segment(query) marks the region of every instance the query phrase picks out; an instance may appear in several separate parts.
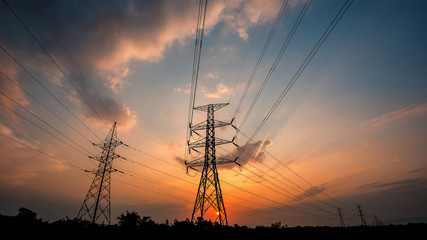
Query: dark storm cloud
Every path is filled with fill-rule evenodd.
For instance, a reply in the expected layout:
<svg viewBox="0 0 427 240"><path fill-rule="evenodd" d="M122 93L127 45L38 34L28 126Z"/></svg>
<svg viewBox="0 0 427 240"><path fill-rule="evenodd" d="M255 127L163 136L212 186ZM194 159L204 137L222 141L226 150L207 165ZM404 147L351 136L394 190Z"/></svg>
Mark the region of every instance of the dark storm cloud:
<svg viewBox="0 0 427 240"><path fill-rule="evenodd" d="M125 80L132 72L129 65L133 61L142 61L155 62L161 58L165 49L176 41L184 41L186 37L191 36L194 26L193 22L195 13L191 4L174 1L170 2L166 5L164 1L41 1L37 2L9 2L10 7L32 32L27 32L20 22L4 4L1 9L0 21L6 23L1 31L0 44L14 56L33 73L40 73L49 81L61 87L67 87L71 90L68 97L84 109L83 113L87 120L98 125L105 120L110 124L115 120L124 128L131 128L135 123L136 117L126 105L115 100L111 93L117 93L126 85ZM61 69L57 68L31 35L32 34L48 52ZM10 58L2 57L2 62L6 63L12 67L18 68Z"/></svg>

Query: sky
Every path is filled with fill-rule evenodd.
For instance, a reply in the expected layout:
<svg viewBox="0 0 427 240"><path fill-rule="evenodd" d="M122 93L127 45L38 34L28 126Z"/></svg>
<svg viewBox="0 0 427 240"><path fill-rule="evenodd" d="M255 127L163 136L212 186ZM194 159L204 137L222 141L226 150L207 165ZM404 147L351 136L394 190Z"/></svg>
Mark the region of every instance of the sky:
<svg viewBox="0 0 427 240"><path fill-rule="evenodd" d="M361 225L355 206L361 204L368 225L372 224L375 216L384 223L427 218L427 124L427 28L426 1L354 0L337 23L336 17L345 1L329 0L317 1L287 0L283 13L279 15L283 0L252 0L208 1L194 106L216 103L230 103L214 113L216 119L233 123L239 130L235 143L217 147L216 156L239 157L241 168L234 164L220 165L218 170L229 224L256 226L279 222L287 226L340 225L337 207L342 208L345 225ZM125 145L116 147L116 153L124 158L115 159L113 166L121 172L112 173L111 200L112 220L127 210L150 216L157 222L191 219L200 173L185 169L186 139L199 1L193 0L171 1L58 1L4 0L0 5L0 214L16 216L18 208L25 207L38 213L38 217L51 221L76 216L92 181L93 174L86 172L97 168L97 162L88 156L99 156L102 151L91 143L102 143L115 121L118 137ZM216 128L216 137L231 140L237 131L230 126ZM193 124L206 120L206 112L194 111ZM297 28L291 30L305 8L305 13ZM329 35L324 35L331 23L336 23ZM285 51L278 55L287 41Z"/></svg>

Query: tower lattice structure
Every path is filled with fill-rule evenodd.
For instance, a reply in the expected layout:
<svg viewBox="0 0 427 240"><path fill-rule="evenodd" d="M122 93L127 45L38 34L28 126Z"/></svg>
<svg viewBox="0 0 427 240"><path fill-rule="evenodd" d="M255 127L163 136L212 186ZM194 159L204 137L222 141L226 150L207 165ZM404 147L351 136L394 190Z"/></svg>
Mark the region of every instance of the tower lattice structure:
<svg viewBox="0 0 427 240"><path fill-rule="evenodd" d="M207 113L207 120L192 126L190 124L190 132L201 136L203 136L196 131L205 130L206 132L205 137L190 143L188 141L189 151L193 150L200 153L199 148L204 148L205 152L204 157L199 158L185 163L188 168L195 170L198 168L203 167L203 168L192 214L192 223L195 219L200 220L204 220L208 210L212 209L214 213L210 216L216 216L215 221L221 225L228 225L228 221L218 174L217 165L236 162L237 158L233 160L226 159L216 156L216 146L224 144L234 143L234 140L225 140L215 136L215 128L228 126L233 124L230 122L225 122L214 119L214 112L229 104L227 103L221 103L219 104L210 104L193 108L195 110L205 112Z"/></svg>
<svg viewBox="0 0 427 240"><path fill-rule="evenodd" d="M363 212L362 207L361 205L357 205L357 211L361 221L362 226L366 226L367 225L366 222Z"/></svg>
<svg viewBox="0 0 427 240"><path fill-rule="evenodd" d="M115 121L104 142L97 144L92 144L102 149L102 154L95 157L89 157L98 161L99 161L98 168L88 172L95 174L92 183L82 204L77 216L78 219L86 219L94 223L98 222L110 224L111 222L111 200L110 196L111 192L111 173L117 171L117 170L113 168L113 160L120 156L115 153L115 148L123 143L117 139L117 132L116 123Z"/></svg>
<svg viewBox="0 0 427 240"><path fill-rule="evenodd" d="M340 225L341 227L345 227L345 224L343 216L342 209L339 207L337 208L338 212L340 221Z"/></svg>

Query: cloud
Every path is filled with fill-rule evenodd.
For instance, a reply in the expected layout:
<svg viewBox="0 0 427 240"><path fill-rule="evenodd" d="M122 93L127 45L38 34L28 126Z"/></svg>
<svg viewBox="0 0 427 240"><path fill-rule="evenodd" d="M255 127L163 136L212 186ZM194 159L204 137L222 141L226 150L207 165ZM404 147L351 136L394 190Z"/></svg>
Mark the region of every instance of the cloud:
<svg viewBox="0 0 427 240"><path fill-rule="evenodd" d="M272 140L268 139L269 140L263 140L265 141L260 140L256 142L248 142L243 146L238 147L233 150L233 152L222 156L224 159L228 159L233 160L237 158L237 162L243 166L244 165L250 162L261 163L263 162L266 156L266 155L263 151L263 149L273 144Z"/></svg>
<svg viewBox="0 0 427 240"><path fill-rule="evenodd" d="M237 157L237 163L243 166L250 162L257 163L262 163L267 155L263 151L263 149L273 144L272 140L268 139L269 140L260 140L256 142L248 142L243 146L235 148L231 153L219 156L223 159L230 160L235 160ZM231 168L238 166L234 164L223 164L216 166L219 170ZM173 160L180 165L185 166L184 159L178 156ZM188 160L189 162L197 158L203 157L203 153L200 154ZM203 152L205 151L200 151Z"/></svg>
<svg viewBox="0 0 427 240"><path fill-rule="evenodd" d="M63 40L68 48L73 50L73 57L82 61L78 65L88 68L109 79L115 79L120 82L125 76L121 74L128 69L132 62L139 61L154 63L161 60L166 50L174 44L185 44L189 41L194 39L197 14L198 3L194 1L171 1L159 0L137 1L107 1L100 5L93 1L75 2L54 2L40 7L50 20L55 18L54 27L58 32L59 38ZM209 34L210 30L220 21L220 14L224 9L225 5L221 1L209 3L205 25L205 34Z"/></svg>
<svg viewBox="0 0 427 240"><path fill-rule="evenodd" d="M206 78L213 79L218 79L219 78L219 74L216 72L215 71L208 73L206 76Z"/></svg>
<svg viewBox="0 0 427 240"><path fill-rule="evenodd" d="M426 170L427 170L427 167L424 167L420 168L409 171L409 173L413 174L416 173L422 172Z"/></svg>
<svg viewBox="0 0 427 240"><path fill-rule="evenodd" d="M377 144L373 141L371 140L363 143L363 147L368 148L377 146L375 145Z"/></svg>
<svg viewBox="0 0 427 240"><path fill-rule="evenodd" d="M201 89L202 94L207 98L216 99L222 98L223 96L231 93L232 91L233 90L221 82L216 85L216 91L214 92L209 92L205 86L202 86Z"/></svg>
<svg viewBox="0 0 427 240"><path fill-rule="evenodd" d="M381 183L375 182L358 186L359 189L366 190L386 190L394 189L396 190L401 189L410 188L417 184L418 183L423 181L423 179L419 178L413 178L411 179L406 179L398 181L396 181Z"/></svg>
<svg viewBox="0 0 427 240"><path fill-rule="evenodd" d="M185 87L187 88L182 88L178 87L173 89L174 92L182 93L187 94L189 94L191 90L189 86Z"/></svg>
<svg viewBox="0 0 427 240"><path fill-rule="evenodd" d="M109 71L111 72L106 71L102 73L107 81L105 84L110 90L116 94L123 89L127 85L125 80L124 79L134 72L128 67L123 68L115 69L114 68L113 72Z"/></svg>
<svg viewBox="0 0 427 240"><path fill-rule="evenodd" d="M167 49L177 44L184 45L194 41L198 5L197 1L174 1L158 0L136 1L113 1L105 0L101 5L94 1L72 1L34 2L48 24L39 29L34 27L30 17L39 19L33 8L20 8L16 5L23 19L56 61L60 65L82 94L71 94L67 98L82 108L84 117L93 124L99 124L100 120L93 111L93 109L110 124L116 120L128 129L135 125L136 117L132 110L123 103L115 100L111 93L118 94L129 85L126 79L134 72L133 67L142 62L153 63L161 61ZM230 33L235 33L243 39L248 39L248 29L255 26L263 7L260 25L273 19L281 2L277 0L264 2L254 0L248 1L216 1L208 3L205 26L206 36L217 26L230 29ZM62 74L44 54L31 38L21 38L22 31L13 31L6 36L1 37L0 42L8 49L12 46L12 52L30 71L43 74L49 81L62 89L74 89ZM201 88L206 98L219 99L233 90L220 82L214 92ZM2 16L0 21L10 22L10 28L22 29L18 20L10 21L9 16ZM173 91L187 93L186 89L177 88ZM218 74L211 73L208 78L219 78ZM100 86L99 81L108 89L103 89L93 86ZM18 91L14 91L20 96L23 104L25 99ZM59 48L60 44L65 47L66 52ZM113 112L111 108L118 111ZM106 111L106 107L111 109Z"/></svg>
<svg viewBox="0 0 427 240"><path fill-rule="evenodd" d="M2 153L0 156L0 188L8 188L24 184L26 182L36 177L41 173L50 172L59 172L68 168L68 166L61 162L51 158L46 157L33 150L32 150L25 146L28 146L35 149L38 149L51 155L55 155L54 153L55 149L47 145L39 146L26 140L16 136L12 129L0 123L0 141L2 148Z"/></svg>
<svg viewBox="0 0 427 240"><path fill-rule="evenodd" d="M233 92L233 89L228 87L228 86L221 82L216 85L216 90L214 91L210 91L207 86L199 86L198 88L198 92L200 92L205 98L214 99L219 99ZM191 89L190 90L190 85L186 85L184 88L178 87L173 89L174 92L187 94L190 93ZM211 76L209 77L214 78L214 73L210 73L206 77Z"/></svg>
<svg viewBox="0 0 427 240"><path fill-rule="evenodd" d="M225 1L226 5L221 17L227 25L230 30L238 35L241 39L246 40L249 38L248 30L256 25L259 18L259 23L260 25L274 20L276 16L282 2L277 0L271 1L266 1L250 0L248 1ZM262 9L262 15L260 14Z"/></svg>
<svg viewBox="0 0 427 240"><path fill-rule="evenodd" d="M10 62L6 60L4 55L0 55L0 92L5 94L18 103L24 106L30 104L25 97L24 93L19 86L21 85L15 80L17 76L17 71ZM1 94L0 95L0 103L5 106L12 109L18 106L12 101L8 98ZM3 114L10 120L16 123L19 121L16 115L12 112L6 109L2 106L0 106L3 110L0 112Z"/></svg>
<svg viewBox="0 0 427 240"><path fill-rule="evenodd" d="M71 93L68 98L72 102L83 108L83 116L93 124L99 125L100 120L95 111L110 124L114 121L121 123L128 129L135 124L136 117L130 109L123 103L118 102L103 89L97 88L95 92L94 86L99 86L98 81L102 82L112 93L117 94L129 85L126 80L133 72L133 67L139 62L155 63L161 60L166 50L175 44L183 45L194 41L198 2L192 1L167 1L159 0L137 1L107 1L100 5L96 1L70 2L40 2L34 3L48 24L44 27L43 38L39 38L43 45L71 79L83 96ZM5 46L12 46L13 54L19 59L24 59L23 64L28 67L32 72L36 71L43 74L49 81L60 87L74 89L62 74L44 54L31 38L22 38L22 32L13 31L13 37L0 39ZM224 21L223 15L226 5L223 1L209 2L205 25L206 36L220 21ZM218 98L230 91L225 85L219 84L216 92L205 92L209 98ZM38 17L33 8L19 9L22 15ZM11 21L11 28L17 28L22 29L18 21ZM66 55L62 49L58 50L59 43L58 38L65 47ZM24 17L23 20L34 30L29 20ZM104 110L105 106L119 111ZM176 92L188 92L177 87ZM34 31L35 36L40 36L40 32ZM209 77L218 78L213 72ZM4 17L3 21L10 21Z"/></svg>
<svg viewBox="0 0 427 240"><path fill-rule="evenodd" d="M383 115L373 119L368 120L360 124L363 127L369 128L371 129L380 127L385 125L391 122L396 121L402 118L407 117L415 116L419 116L427 114L427 102L423 103L422 103L410 105L394 111Z"/></svg>
<svg viewBox="0 0 427 240"><path fill-rule="evenodd" d="M323 186L312 186L306 190L301 194L295 197L291 202L295 202L300 201L306 198L307 197L312 197L317 195L325 191L326 188Z"/></svg>
<svg viewBox="0 0 427 240"><path fill-rule="evenodd" d="M110 126L113 122L117 122L120 131L127 131L135 126L137 117L136 114L131 111L130 108L110 98L105 98L94 95L91 97L91 101L98 108L94 111L87 106L86 107L86 112L83 113L85 117L89 123L97 127L104 126L104 121ZM97 116L100 115L101 119Z"/></svg>

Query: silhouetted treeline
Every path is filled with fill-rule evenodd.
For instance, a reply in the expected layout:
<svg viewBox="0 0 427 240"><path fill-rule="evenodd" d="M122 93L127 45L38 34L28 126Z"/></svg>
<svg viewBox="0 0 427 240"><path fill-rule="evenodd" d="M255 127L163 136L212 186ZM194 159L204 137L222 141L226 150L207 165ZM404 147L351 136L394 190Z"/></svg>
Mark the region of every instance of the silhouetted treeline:
<svg viewBox="0 0 427 240"><path fill-rule="evenodd" d="M112 225L92 224L86 220L73 219L67 218L52 222L51 223L38 218L36 213L26 208L19 208L17 216L8 216L0 215L0 229L4 236L14 236L14 238L22 236L49 236L65 238L88 236L109 237L140 237L153 238L149 236L155 236L157 240L159 236L168 237L205 238L212 239L213 237L230 238L236 238L249 237L267 239L274 237L274 239L393 239L416 239L420 236L424 236L427 231L427 224L423 223L411 223L404 225L366 226L348 227L328 227L324 226L312 227L283 227L280 222L265 226L250 227L237 225L231 226L223 226L207 221L200 221L193 223L187 219L183 221L174 220L173 222L157 223L149 217L140 215L136 212L126 212L117 217L118 224Z"/></svg>

